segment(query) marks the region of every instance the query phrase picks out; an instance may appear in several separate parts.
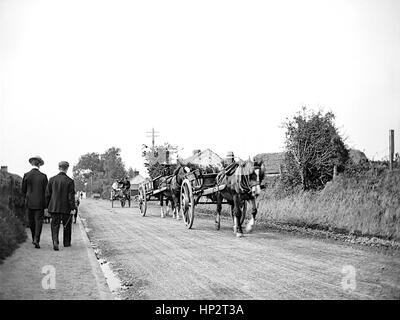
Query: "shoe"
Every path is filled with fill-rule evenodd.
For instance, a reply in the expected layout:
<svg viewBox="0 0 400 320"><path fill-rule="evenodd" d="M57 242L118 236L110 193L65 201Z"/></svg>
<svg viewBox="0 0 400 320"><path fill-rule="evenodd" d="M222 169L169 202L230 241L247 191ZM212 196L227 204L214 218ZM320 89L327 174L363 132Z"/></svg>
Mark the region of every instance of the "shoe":
<svg viewBox="0 0 400 320"><path fill-rule="evenodd" d="M59 246L58 245L54 245L53 247L54 251L59 251Z"/></svg>
<svg viewBox="0 0 400 320"><path fill-rule="evenodd" d="M34 247L38 249L40 249L40 247L39 243L34 243Z"/></svg>

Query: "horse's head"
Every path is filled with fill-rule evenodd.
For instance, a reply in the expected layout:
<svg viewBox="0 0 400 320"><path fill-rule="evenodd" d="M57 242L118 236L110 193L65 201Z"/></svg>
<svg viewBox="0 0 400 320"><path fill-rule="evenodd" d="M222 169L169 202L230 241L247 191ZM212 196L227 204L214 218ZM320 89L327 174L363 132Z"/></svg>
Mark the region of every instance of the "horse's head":
<svg viewBox="0 0 400 320"><path fill-rule="evenodd" d="M186 174L186 173L190 172L190 169L186 166L179 162L178 166L175 170L174 172L174 176L176 176L177 181L178 185L181 185L183 181L183 179Z"/></svg>
<svg viewBox="0 0 400 320"><path fill-rule="evenodd" d="M261 188L260 185L264 177L265 171L265 170L264 166L262 162L263 161L249 160L242 164L241 163L242 169L242 175L248 177L248 186L250 189L253 197L257 197L261 192Z"/></svg>

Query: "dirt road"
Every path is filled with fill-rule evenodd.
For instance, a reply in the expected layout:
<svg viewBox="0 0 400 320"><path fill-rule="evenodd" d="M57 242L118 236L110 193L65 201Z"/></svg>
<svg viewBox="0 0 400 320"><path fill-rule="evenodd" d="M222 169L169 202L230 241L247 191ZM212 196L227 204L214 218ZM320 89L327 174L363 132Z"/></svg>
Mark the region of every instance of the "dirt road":
<svg viewBox="0 0 400 320"><path fill-rule="evenodd" d="M187 230L182 221L174 220L170 217L162 219L159 214L159 207L149 207L146 217L142 217L137 206L130 208L111 208L109 201L95 200L83 200L81 204L81 216L85 221L91 241L101 252L101 256L109 262L113 270L128 288L120 293L122 299L400 299L400 257L398 253L381 253L329 240L313 239L257 229L251 234L245 234L244 238L235 238L229 219L221 220L221 231L215 231L213 219L195 217L193 229Z"/></svg>

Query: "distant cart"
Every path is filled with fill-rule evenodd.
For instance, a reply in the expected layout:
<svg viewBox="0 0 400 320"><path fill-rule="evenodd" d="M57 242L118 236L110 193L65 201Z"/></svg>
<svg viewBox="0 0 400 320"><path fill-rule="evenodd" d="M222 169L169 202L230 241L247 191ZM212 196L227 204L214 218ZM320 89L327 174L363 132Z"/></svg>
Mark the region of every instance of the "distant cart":
<svg viewBox="0 0 400 320"><path fill-rule="evenodd" d="M114 207L114 203L115 201L119 201L121 205L121 207L125 207L126 203L128 203L129 208L131 205L131 190L125 191L118 187L117 185L113 184L113 186L111 189L111 196L110 194L111 205L112 209Z"/></svg>

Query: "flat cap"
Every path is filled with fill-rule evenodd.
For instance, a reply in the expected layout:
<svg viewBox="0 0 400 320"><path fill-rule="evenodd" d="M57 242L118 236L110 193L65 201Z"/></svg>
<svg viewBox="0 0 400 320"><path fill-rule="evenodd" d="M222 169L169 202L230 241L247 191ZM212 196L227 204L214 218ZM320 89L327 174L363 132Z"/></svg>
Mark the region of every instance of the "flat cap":
<svg viewBox="0 0 400 320"><path fill-rule="evenodd" d="M69 167L69 163L66 161L61 161L60 163L59 161L59 166L60 168L64 168L64 169Z"/></svg>
<svg viewBox="0 0 400 320"><path fill-rule="evenodd" d="M29 163L30 163L34 160L38 160L41 167L44 163L43 159L39 156L34 156L30 158L29 159Z"/></svg>

